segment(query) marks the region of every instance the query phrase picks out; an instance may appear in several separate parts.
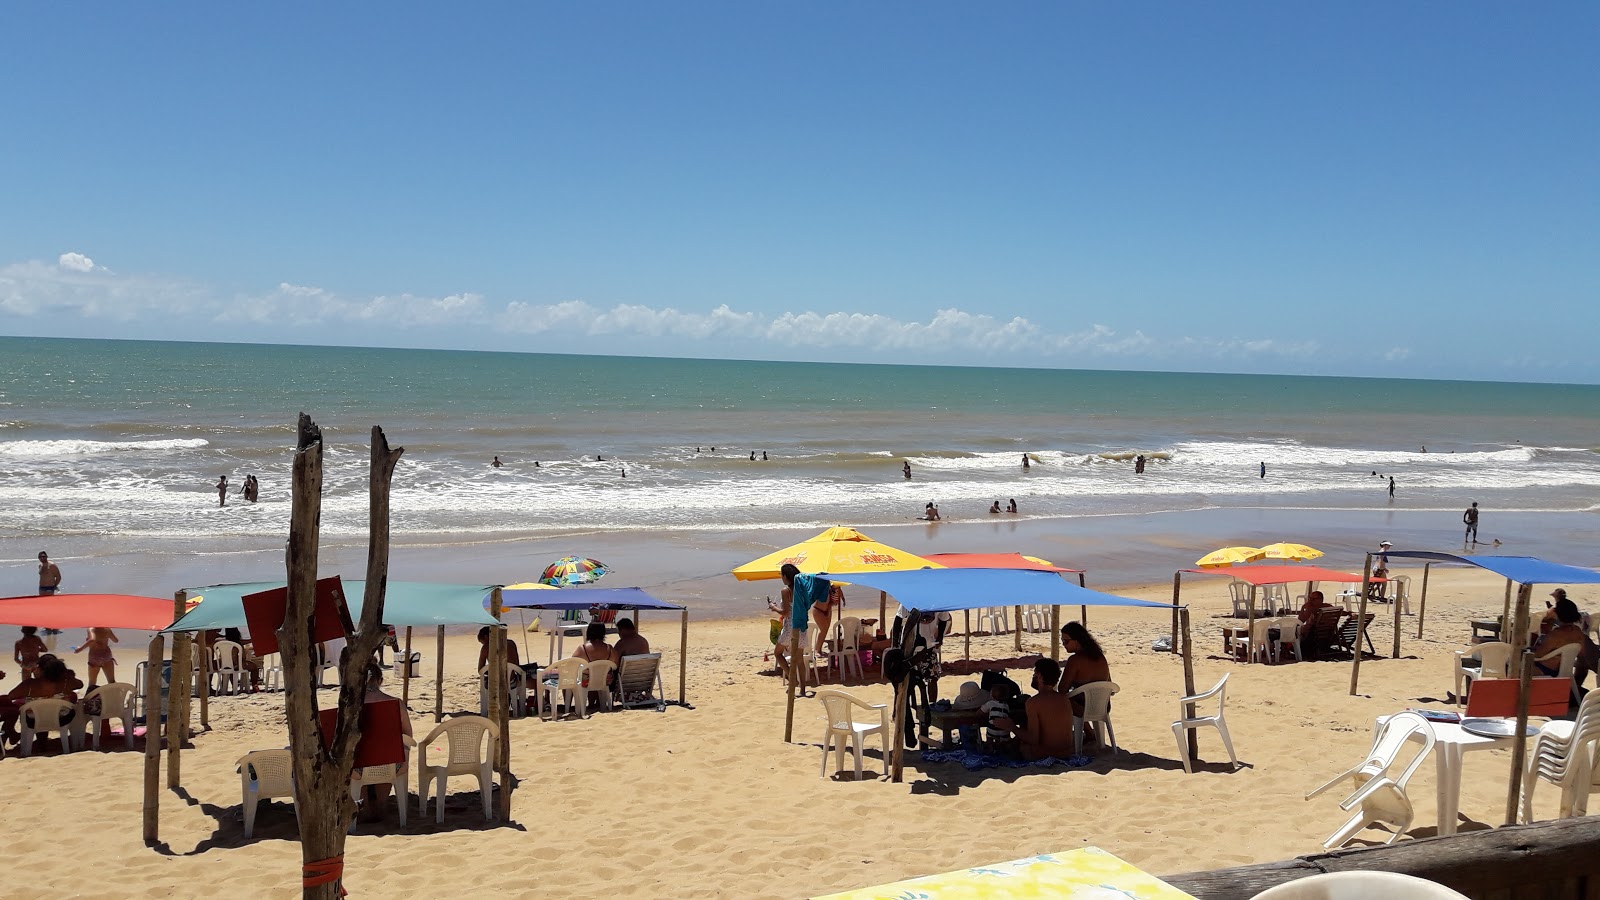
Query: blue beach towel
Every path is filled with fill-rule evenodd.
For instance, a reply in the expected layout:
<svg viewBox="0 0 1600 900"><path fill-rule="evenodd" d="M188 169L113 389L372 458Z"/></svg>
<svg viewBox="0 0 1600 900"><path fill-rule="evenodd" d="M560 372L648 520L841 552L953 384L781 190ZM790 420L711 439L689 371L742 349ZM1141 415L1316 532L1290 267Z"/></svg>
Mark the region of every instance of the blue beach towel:
<svg viewBox="0 0 1600 900"><path fill-rule="evenodd" d="M1072 767L1081 767L1089 765L1093 759L1086 755L1078 755L1064 759L1052 757L1034 761L1025 761L1009 757L972 752L961 749L943 751L931 750L922 751L920 759L929 762L954 762L960 764L970 772L990 768L1046 768L1061 765Z"/></svg>
<svg viewBox="0 0 1600 900"><path fill-rule="evenodd" d="M827 579L812 575L801 574L794 578L792 597L791 624L796 630L806 631L809 621L809 610L814 604L824 602L828 597L832 583Z"/></svg>

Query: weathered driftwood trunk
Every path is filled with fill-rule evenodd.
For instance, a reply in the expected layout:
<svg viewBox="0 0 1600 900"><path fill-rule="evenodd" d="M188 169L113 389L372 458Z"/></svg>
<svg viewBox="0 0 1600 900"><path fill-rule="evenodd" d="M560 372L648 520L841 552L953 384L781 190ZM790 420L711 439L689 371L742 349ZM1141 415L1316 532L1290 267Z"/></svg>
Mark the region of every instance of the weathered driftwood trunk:
<svg viewBox="0 0 1600 900"><path fill-rule="evenodd" d="M381 429L373 427L371 458L368 567L361 620L348 638L340 660L337 723L326 750L318 716L316 689L319 673L312 622L316 601L323 445L320 430L302 413L292 477L292 514L287 554L288 594L285 622L279 633L303 862L303 897L332 899L339 897L346 832L355 808L348 784L359 737L359 716L365 695L366 667L386 635L382 622L389 547L389 485L402 449L390 450Z"/></svg>

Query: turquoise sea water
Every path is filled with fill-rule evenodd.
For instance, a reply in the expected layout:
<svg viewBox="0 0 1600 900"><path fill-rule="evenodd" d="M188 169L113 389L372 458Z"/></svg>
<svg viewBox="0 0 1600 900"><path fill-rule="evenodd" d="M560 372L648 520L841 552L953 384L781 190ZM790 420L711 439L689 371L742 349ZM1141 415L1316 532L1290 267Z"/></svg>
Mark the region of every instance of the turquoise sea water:
<svg viewBox="0 0 1600 900"><path fill-rule="evenodd" d="M991 501L1017 499L1021 519L1214 508L1388 508L1387 476L1396 478L1396 510L1457 510L1476 499L1488 510L1600 510L1600 387L1398 380L682 360L535 354L0 338L0 540L103 535L184 539L277 536L286 531L288 469L295 416L304 409L322 425L330 448L324 532L352 535L365 531L365 443L374 423L406 450L393 498L397 532L448 544L514 534L547 535L603 530L788 528L835 524L903 524L936 501L948 518L985 519ZM261 478L262 502L217 508L213 483L223 473L237 486L248 472ZM1132 473L1135 453L1151 456L1146 475Z"/></svg>

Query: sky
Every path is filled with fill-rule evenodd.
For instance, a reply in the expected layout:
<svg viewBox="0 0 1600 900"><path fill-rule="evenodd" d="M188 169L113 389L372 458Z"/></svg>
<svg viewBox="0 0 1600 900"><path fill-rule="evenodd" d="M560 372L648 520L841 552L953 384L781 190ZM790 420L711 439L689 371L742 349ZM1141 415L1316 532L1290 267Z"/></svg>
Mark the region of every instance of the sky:
<svg viewBox="0 0 1600 900"><path fill-rule="evenodd" d="M1506 3L735 3L4 4L0 107L0 335L217 340L743 358L1600 382L1600 54L1600 6L1591 2Z"/></svg>

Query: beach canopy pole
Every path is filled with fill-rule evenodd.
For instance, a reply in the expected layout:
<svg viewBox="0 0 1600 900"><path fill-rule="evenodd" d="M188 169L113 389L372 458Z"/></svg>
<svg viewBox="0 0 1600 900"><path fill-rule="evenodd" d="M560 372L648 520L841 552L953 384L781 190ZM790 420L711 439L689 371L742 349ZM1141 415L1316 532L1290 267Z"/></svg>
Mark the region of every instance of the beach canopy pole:
<svg viewBox="0 0 1600 900"><path fill-rule="evenodd" d="M1430 571L1432 562L1427 562L1424 566L1423 576L1419 601L1417 638L1422 640Z"/></svg>
<svg viewBox="0 0 1600 900"><path fill-rule="evenodd" d="M1179 612L1182 643L1182 653L1184 677L1184 697L1194 696L1196 692L1194 672L1189 610L1181 607ZM1187 728L1187 744L1186 751L1191 762L1198 761L1198 742L1197 728ZM1184 705L1183 714L1186 719L1195 717L1195 704Z"/></svg>
<svg viewBox="0 0 1600 900"><path fill-rule="evenodd" d="M1057 605L1051 605L1051 659L1059 661L1060 651L1060 615L1061 607ZM1086 611L1086 605L1080 608Z"/></svg>
<svg viewBox="0 0 1600 900"><path fill-rule="evenodd" d="M511 793L512 788L509 769L510 740L509 727L509 665L506 652L507 628L504 624L492 627L487 676L491 717L499 732L494 752L495 766L501 791L497 798L497 809L502 821L510 821ZM500 587L494 587L490 599L490 615L499 620L502 615L502 593Z"/></svg>
<svg viewBox="0 0 1600 900"><path fill-rule="evenodd" d="M439 625L437 629L436 652L436 672L435 705L434 715L436 724L442 722L443 691L442 686L444 670L445 626Z"/></svg>
<svg viewBox="0 0 1600 900"><path fill-rule="evenodd" d="M174 634L172 648L172 660L166 711L167 721L166 730L170 737L168 749L167 789L177 789L181 783L181 748L188 735L190 687L192 676L190 666L192 634ZM174 594L174 620L182 615L186 608L187 592L180 590Z"/></svg>
<svg viewBox="0 0 1600 900"><path fill-rule="evenodd" d="M1172 602L1174 608L1173 615L1173 630L1170 642L1171 652L1176 653L1181 652L1178 640L1180 619L1178 609L1180 601L1182 571L1174 573L1173 585Z"/></svg>
<svg viewBox="0 0 1600 900"><path fill-rule="evenodd" d="M409 698L409 682L413 675L411 662L413 627L408 625L405 630L404 665L402 680L402 708L406 715L410 715Z"/></svg>
<svg viewBox="0 0 1600 900"><path fill-rule="evenodd" d="M1529 610L1533 585L1525 582L1519 587L1515 615L1515 632L1519 637L1514 647L1521 647L1517 659L1519 686L1515 733L1513 737L1511 765L1505 825L1516 824L1526 755L1527 725L1531 692L1531 680L1534 675L1533 651L1525 646L1530 624Z"/></svg>
<svg viewBox="0 0 1600 900"><path fill-rule="evenodd" d="M1087 605L1080 605L1080 623L1087 627ZM1086 588L1086 572L1078 572L1078 582L1080 587Z"/></svg>
<svg viewBox="0 0 1600 900"><path fill-rule="evenodd" d="M1400 658L1402 625L1401 617L1402 613L1402 606L1398 593L1398 584L1395 589L1396 593L1391 599L1393 607L1394 626L1393 631L1393 640L1391 658L1396 659Z"/></svg>
<svg viewBox="0 0 1600 900"><path fill-rule="evenodd" d="M684 608L681 615L679 691L679 705L685 705L686 689L686 677L688 632L688 609Z"/></svg>
<svg viewBox="0 0 1600 900"><path fill-rule="evenodd" d="M1361 647L1372 568L1372 553L1367 553L1365 558L1361 592L1355 624L1355 635L1353 641L1353 660L1350 690L1350 696L1357 696L1360 664L1362 652Z"/></svg>
<svg viewBox="0 0 1600 900"><path fill-rule="evenodd" d="M162 745L162 731L160 699L161 666L164 654L164 637L159 633L149 642L145 683L145 758L143 812L143 839L148 845L159 841L159 797L160 757Z"/></svg>

